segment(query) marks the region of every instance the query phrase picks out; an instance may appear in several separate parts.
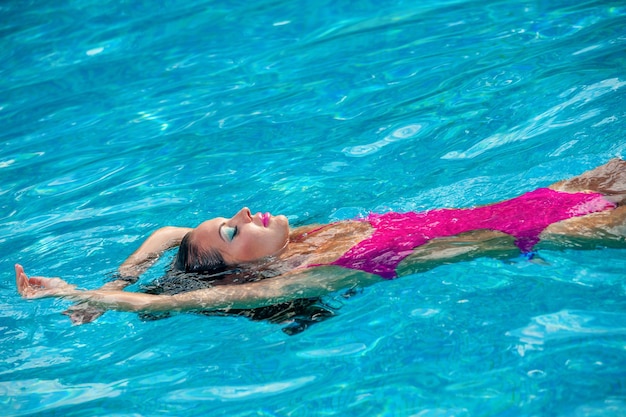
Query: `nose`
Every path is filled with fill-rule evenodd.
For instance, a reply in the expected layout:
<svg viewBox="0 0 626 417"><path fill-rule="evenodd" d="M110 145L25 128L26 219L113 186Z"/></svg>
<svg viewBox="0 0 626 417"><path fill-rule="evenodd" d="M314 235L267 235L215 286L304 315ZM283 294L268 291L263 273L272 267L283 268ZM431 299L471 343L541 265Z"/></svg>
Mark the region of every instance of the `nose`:
<svg viewBox="0 0 626 417"><path fill-rule="evenodd" d="M244 207L232 218L245 223L249 223L253 221L249 208L245 207Z"/></svg>

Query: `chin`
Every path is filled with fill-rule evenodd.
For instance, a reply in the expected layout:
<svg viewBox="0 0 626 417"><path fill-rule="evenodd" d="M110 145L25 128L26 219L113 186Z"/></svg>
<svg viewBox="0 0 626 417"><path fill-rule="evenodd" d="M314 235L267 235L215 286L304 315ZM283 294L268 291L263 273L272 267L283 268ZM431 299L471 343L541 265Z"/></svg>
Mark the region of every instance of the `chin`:
<svg viewBox="0 0 626 417"><path fill-rule="evenodd" d="M280 215L281 216L277 216L273 219L275 223L274 226L275 226L277 230L286 230L287 235L289 232L289 222L286 216Z"/></svg>

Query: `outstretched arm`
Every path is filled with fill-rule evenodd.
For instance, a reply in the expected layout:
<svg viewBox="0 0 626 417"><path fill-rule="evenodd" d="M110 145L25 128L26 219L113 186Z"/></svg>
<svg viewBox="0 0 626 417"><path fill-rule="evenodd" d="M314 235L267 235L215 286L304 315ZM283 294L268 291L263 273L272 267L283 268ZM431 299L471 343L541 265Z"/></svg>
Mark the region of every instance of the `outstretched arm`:
<svg viewBox="0 0 626 417"><path fill-rule="evenodd" d="M142 243L140 247L123 262L118 269L118 279L107 283L100 290L116 290L120 291L137 280L139 276L149 268L160 256L165 251L180 244L183 237L193 229L189 228L168 226L159 229L154 232ZM93 303L84 302L69 307L63 314L67 315L74 324L83 324L93 321L105 312L105 308L93 305Z"/></svg>
<svg viewBox="0 0 626 417"><path fill-rule="evenodd" d="M101 290L81 291L59 278L27 277L21 265L15 265L16 285L19 293L26 298L38 298L53 297L64 298L91 304L113 310L139 312L210 310L247 309L271 305L297 298L305 298L322 296L335 291L357 285L368 285L381 280L376 276L343 269L338 267L325 267L312 269L242 285L220 286L173 295L156 295L112 290ZM334 268L333 272L327 269Z"/></svg>
<svg viewBox="0 0 626 417"><path fill-rule="evenodd" d="M296 298L315 297L355 285L366 286L381 279L375 276L335 267L311 268L252 283L230 286L226 285L169 296L113 291L109 288L91 291L80 291L59 279L27 278L19 264L16 268L16 278L18 290L25 298L52 297L62 297L78 301L85 301L110 309L129 311L180 311L204 309L222 310L232 308L243 309L271 305ZM583 221L591 225L592 238L607 239L607 229L617 242L624 243L624 223L626 219L626 206L622 205L626 194L626 161L614 160L608 164L574 179L555 184L553 188L572 192L584 188L611 196L622 207L608 212L567 220L570 227L560 233L555 230L546 230L546 234L562 234L568 236L585 236L580 229ZM462 260L473 254L505 255L513 246L510 237L492 234L488 236L473 235L456 237L457 241L448 241L449 247L423 247L421 253L416 253L415 261L426 268L453 261ZM120 272L137 276L152 264L160 252L178 243L184 234L181 230L170 230L166 230L148 239L120 268ZM566 223L561 221L556 227ZM410 273L412 265L407 265Z"/></svg>

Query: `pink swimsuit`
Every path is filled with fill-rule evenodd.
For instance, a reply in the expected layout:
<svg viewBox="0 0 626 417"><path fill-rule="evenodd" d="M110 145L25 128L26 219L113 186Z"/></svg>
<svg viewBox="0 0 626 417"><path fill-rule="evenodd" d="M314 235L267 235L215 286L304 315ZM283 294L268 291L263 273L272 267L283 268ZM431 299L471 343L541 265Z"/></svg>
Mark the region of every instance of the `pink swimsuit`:
<svg viewBox="0 0 626 417"><path fill-rule="evenodd" d="M615 204L608 201L599 193L566 193L543 188L522 195L516 198L491 205L474 208L460 209L441 209L423 212L372 214L360 221L368 221L375 230L371 236L352 247L338 259L328 265L335 265L379 275L388 280L396 277L396 268L401 261L412 253L413 249L435 238L452 236L475 230L485 229L503 232L515 237L515 243L523 253L528 253L539 240L540 233L551 224L567 219L615 208Z"/></svg>

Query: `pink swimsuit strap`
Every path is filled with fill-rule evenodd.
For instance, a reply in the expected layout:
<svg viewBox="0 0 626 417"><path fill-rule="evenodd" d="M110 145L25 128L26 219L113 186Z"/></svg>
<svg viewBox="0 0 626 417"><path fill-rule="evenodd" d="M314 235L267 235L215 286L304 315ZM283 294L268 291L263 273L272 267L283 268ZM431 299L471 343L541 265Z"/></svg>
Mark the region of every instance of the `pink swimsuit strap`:
<svg viewBox="0 0 626 417"><path fill-rule="evenodd" d="M371 236L352 247L338 259L330 264L375 274L387 279L395 278L398 264L420 246L435 238L453 236L470 231L483 229L499 231L515 237L515 243L523 253L530 252L539 239L539 234L551 224L567 219L615 208L615 204L606 200L600 193L569 193L556 191L546 188L541 188L510 200L486 206L462 209L440 209L423 212L372 214L362 220L370 223L374 230Z"/></svg>

